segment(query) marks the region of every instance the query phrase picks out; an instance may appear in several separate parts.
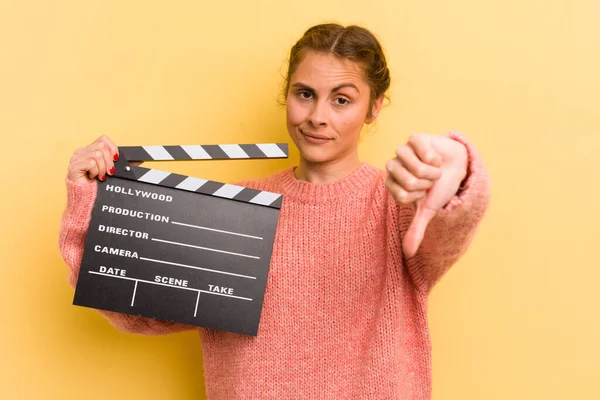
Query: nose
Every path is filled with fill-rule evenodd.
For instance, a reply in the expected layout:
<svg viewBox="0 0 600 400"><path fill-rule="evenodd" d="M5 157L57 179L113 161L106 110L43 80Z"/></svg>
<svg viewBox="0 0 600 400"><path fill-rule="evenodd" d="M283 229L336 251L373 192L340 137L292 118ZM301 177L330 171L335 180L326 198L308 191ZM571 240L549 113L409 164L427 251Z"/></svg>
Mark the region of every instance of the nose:
<svg viewBox="0 0 600 400"><path fill-rule="evenodd" d="M308 119L311 124L315 127L322 127L327 126L327 105L322 102L316 101L318 102L314 102L314 106L312 108Z"/></svg>

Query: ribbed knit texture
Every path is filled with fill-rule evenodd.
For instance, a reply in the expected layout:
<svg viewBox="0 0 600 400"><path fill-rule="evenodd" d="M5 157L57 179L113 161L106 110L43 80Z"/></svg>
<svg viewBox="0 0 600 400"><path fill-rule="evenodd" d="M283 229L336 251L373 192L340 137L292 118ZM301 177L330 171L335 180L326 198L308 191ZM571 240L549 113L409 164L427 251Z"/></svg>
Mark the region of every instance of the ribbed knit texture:
<svg viewBox="0 0 600 400"><path fill-rule="evenodd" d="M396 205L383 184L388 173L365 163L350 175L330 184L317 185L297 180L291 167L266 179L242 182L245 186L282 193L285 197L279 219L258 334L254 337L103 311L113 325L124 331L145 334L160 334L198 328L202 340L207 394L210 400L265 399L431 399L431 349L427 320L427 297L432 287L466 250L488 205L490 188L485 169L475 150L463 137L453 133L451 137L465 144L469 153L469 173L461 191L432 221L417 255L407 260L402 255L401 242L414 214L414 205ZM97 188L97 184L76 185L67 180L68 200L60 232L60 249L71 270L70 285L76 284L86 234Z"/></svg>

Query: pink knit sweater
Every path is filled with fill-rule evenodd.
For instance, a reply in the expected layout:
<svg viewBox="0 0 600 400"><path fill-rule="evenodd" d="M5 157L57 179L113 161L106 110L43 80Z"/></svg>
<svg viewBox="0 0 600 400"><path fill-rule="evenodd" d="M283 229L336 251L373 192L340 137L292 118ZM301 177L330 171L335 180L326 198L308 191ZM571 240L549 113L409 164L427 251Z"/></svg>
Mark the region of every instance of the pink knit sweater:
<svg viewBox="0 0 600 400"><path fill-rule="evenodd" d="M143 334L163 334L189 329L198 329L203 347L206 387L209 400L263 399L431 399L431 353L427 317L427 297L432 287L466 250L488 205L489 197L489 182L481 160L473 147L462 137L451 133L452 138L465 144L469 151L469 171L463 190L431 221L417 256L406 260L401 251L402 238L414 214L414 206L396 204L383 186L387 173L365 163L352 174L333 183L318 185L296 180L291 167L266 179L239 183L246 186L281 193L285 196L279 219L259 329L256 337L182 325L99 310L119 330ZM97 188L95 183L77 185L67 180L68 201L61 225L59 244L62 255L71 269L70 282L73 287L77 281L84 243Z"/></svg>

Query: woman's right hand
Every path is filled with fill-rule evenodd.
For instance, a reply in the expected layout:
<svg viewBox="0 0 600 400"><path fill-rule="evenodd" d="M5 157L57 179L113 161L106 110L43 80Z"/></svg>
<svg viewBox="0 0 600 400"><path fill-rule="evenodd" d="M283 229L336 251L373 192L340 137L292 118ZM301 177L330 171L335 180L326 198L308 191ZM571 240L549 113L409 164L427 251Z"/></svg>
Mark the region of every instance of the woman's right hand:
<svg viewBox="0 0 600 400"><path fill-rule="evenodd" d="M114 175L114 161L118 161L118 148L112 140L106 136L101 136L88 146L76 150L71 158L68 170L68 178L75 183L87 183L97 178L102 181L106 180L106 175Z"/></svg>

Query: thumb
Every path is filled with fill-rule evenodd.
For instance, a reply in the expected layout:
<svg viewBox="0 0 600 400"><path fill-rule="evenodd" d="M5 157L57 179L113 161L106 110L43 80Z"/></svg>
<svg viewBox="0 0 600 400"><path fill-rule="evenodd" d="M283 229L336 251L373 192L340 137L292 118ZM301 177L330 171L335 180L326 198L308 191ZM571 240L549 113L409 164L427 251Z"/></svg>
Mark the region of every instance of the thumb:
<svg viewBox="0 0 600 400"><path fill-rule="evenodd" d="M417 201L417 209L412 221L405 235L402 245L405 256L409 258L413 257L416 253L423 239L427 227L429 223L437 213L436 210L426 206L425 206L424 198Z"/></svg>

